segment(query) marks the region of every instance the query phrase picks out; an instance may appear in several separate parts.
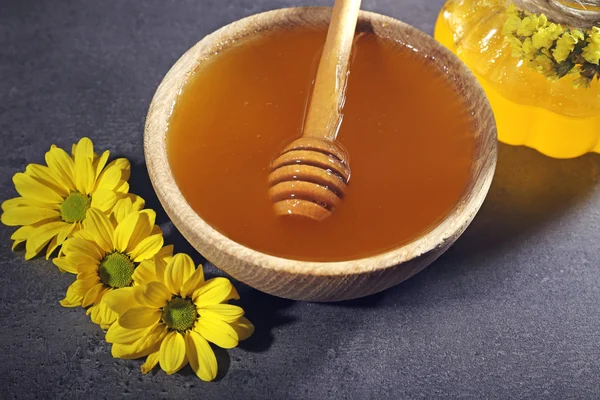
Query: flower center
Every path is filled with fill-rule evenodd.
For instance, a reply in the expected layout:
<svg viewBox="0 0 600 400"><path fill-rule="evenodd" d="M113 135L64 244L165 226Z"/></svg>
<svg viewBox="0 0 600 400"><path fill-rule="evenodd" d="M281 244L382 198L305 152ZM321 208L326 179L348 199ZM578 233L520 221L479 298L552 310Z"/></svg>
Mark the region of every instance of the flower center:
<svg viewBox="0 0 600 400"><path fill-rule="evenodd" d="M135 266L128 256L118 252L107 254L103 260L102 260L98 269L98 274L103 284L113 288L118 288L130 286L132 282L132 276Z"/></svg>
<svg viewBox="0 0 600 400"><path fill-rule="evenodd" d="M162 311L162 321L170 328L181 332L185 332L193 326L198 316L195 305L193 303L190 299L186 299L175 297L169 301Z"/></svg>
<svg viewBox="0 0 600 400"><path fill-rule="evenodd" d="M87 210L90 208L91 202L91 198L78 192L72 192L64 201L60 207L61 216L63 221L71 223L83 221L85 219Z"/></svg>

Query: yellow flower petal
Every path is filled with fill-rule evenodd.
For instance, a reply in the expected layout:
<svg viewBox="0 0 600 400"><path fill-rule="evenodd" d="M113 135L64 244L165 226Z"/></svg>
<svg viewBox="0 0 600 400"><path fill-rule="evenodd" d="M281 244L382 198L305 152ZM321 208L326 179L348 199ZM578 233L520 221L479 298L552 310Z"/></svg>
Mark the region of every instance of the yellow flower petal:
<svg viewBox="0 0 600 400"><path fill-rule="evenodd" d="M140 211L144 208L145 204L145 200L141 197L133 194L127 194L127 195L132 201L132 208L135 210Z"/></svg>
<svg viewBox="0 0 600 400"><path fill-rule="evenodd" d="M183 336L177 332L170 332L164 339L160 348L160 355L159 360L161 368L169 375L173 374L182 368L186 363L186 345Z"/></svg>
<svg viewBox="0 0 600 400"><path fill-rule="evenodd" d="M96 208L104 212L108 212L113 208L117 201L117 194L113 191L106 189L99 189L93 193L91 199L91 207Z"/></svg>
<svg viewBox="0 0 600 400"><path fill-rule="evenodd" d="M188 280L192 276L195 271L194 263L190 256L183 253L178 253L167 264L164 274L164 281L167 287L175 294L179 294L184 282Z"/></svg>
<svg viewBox="0 0 600 400"><path fill-rule="evenodd" d="M93 192L94 179L94 172L91 159L82 157L75 156L75 184L77 191L81 193L87 195Z"/></svg>
<svg viewBox="0 0 600 400"><path fill-rule="evenodd" d="M57 266L61 272L68 272L74 274L78 273L77 269L77 265L72 263L68 261L66 257L59 257L53 259L53 264Z"/></svg>
<svg viewBox="0 0 600 400"><path fill-rule="evenodd" d="M96 243L88 240L82 239L78 237L74 237L69 239L64 243L63 247L63 251L68 257L75 256L91 258L91 262L92 264L95 260L98 264L104 257L104 252L100 249Z"/></svg>
<svg viewBox="0 0 600 400"><path fill-rule="evenodd" d="M228 323L231 323L237 320L244 315L244 310L240 307L234 305L228 304L215 304L206 306L198 310L200 317L204 317L214 319L218 319Z"/></svg>
<svg viewBox="0 0 600 400"><path fill-rule="evenodd" d="M135 283L139 285L144 285L155 281L159 281L162 279L157 279L155 272L155 263L154 259L150 259L142 262L136 267L132 276Z"/></svg>
<svg viewBox="0 0 600 400"><path fill-rule="evenodd" d="M86 137L82 137L79 141L75 147L74 145L73 157L74 155L75 162L77 162L77 159L89 159L91 162L94 158L94 153L93 144L91 140Z"/></svg>
<svg viewBox="0 0 600 400"><path fill-rule="evenodd" d="M105 214L99 210L92 208L87 211L87 215L84 221L84 229L91 231L92 236L97 245L106 252L112 252L115 248L113 244L115 235L113 225Z"/></svg>
<svg viewBox="0 0 600 400"><path fill-rule="evenodd" d="M66 198L69 193L67 186L60 181L55 174L51 171L49 167L43 165L35 164L29 164L26 168L26 173L35 178L44 185L49 187L61 196L61 197Z"/></svg>
<svg viewBox="0 0 600 400"><path fill-rule="evenodd" d="M100 280L98 272L99 266L97 263L90 263L88 264L84 263L82 264L78 264L77 267L77 276L80 277L84 277L84 275L86 279L92 277L98 277Z"/></svg>
<svg viewBox="0 0 600 400"><path fill-rule="evenodd" d="M40 224L23 226L16 230L11 236L11 239L15 241L12 246L12 249L14 252L18 245L28 240L38 227L45 223Z"/></svg>
<svg viewBox="0 0 600 400"><path fill-rule="evenodd" d="M60 301L60 304L64 307L76 307L81 306L82 300L83 302L83 297L75 294L73 289L73 285L70 285L66 293L65 298Z"/></svg>
<svg viewBox="0 0 600 400"><path fill-rule="evenodd" d="M17 197L17 198L10 199L3 202L1 206L2 210L5 211L19 207L31 207L46 208L50 209L59 210L61 205L57 204L53 204L32 199L32 198Z"/></svg>
<svg viewBox="0 0 600 400"><path fill-rule="evenodd" d="M139 289L136 287L124 287L108 292L102 301L112 310L118 314L122 314L131 308L138 307L141 305L135 300L135 292Z"/></svg>
<svg viewBox="0 0 600 400"><path fill-rule="evenodd" d="M146 356L151 353L157 350L158 346L155 346L155 348L150 348L139 350L137 344L119 344L117 343L112 345L111 351L111 355L115 358L128 359L135 359Z"/></svg>
<svg viewBox="0 0 600 400"><path fill-rule="evenodd" d="M115 218L117 223L122 222L124 218L128 215L133 212L132 200L127 197L120 199L118 199L113 208L112 213Z"/></svg>
<svg viewBox="0 0 600 400"><path fill-rule="evenodd" d="M27 226L23 226L18 229L11 235L11 239L16 240L27 240L39 225L25 225Z"/></svg>
<svg viewBox="0 0 600 400"><path fill-rule="evenodd" d="M194 330L204 337L204 338L220 347L227 349L236 347L238 344L238 336L235 330L230 325L223 321L211 318L199 318L194 326Z"/></svg>
<svg viewBox="0 0 600 400"><path fill-rule="evenodd" d="M121 180L122 172L118 167L114 166L108 166L100 175L96 183L95 190L104 189L113 190L117 187Z"/></svg>
<svg viewBox="0 0 600 400"><path fill-rule="evenodd" d="M122 175L120 179L127 180L128 180L130 176L130 163L128 159L124 158L120 158L111 162L108 166L108 167L112 167L114 166L121 170Z"/></svg>
<svg viewBox="0 0 600 400"><path fill-rule="evenodd" d="M148 284L139 287L139 289L135 293L135 298L137 302L144 306L155 308L161 308L165 306L168 301L172 298L172 294L168 288L164 284L160 282L152 282Z"/></svg>
<svg viewBox="0 0 600 400"><path fill-rule="evenodd" d="M95 181L97 180L102 171L106 165L110 153L108 150L104 151L102 155L95 160L93 165L95 173L94 180Z"/></svg>
<svg viewBox="0 0 600 400"><path fill-rule="evenodd" d="M102 297L103 291L106 289L102 283L98 283L94 286L89 290L88 290L83 299L82 306L87 307L93 304L97 304Z"/></svg>
<svg viewBox="0 0 600 400"><path fill-rule="evenodd" d="M168 246L164 246L157 254L156 257L160 258L161 259L165 259L167 262L173 257L174 247L173 245L166 245Z"/></svg>
<svg viewBox="0 0 600 400"><path fill-rule="evenodd" d="M45 158L48 166L52 172L58 179L62 183L71 191L75 191L74 176L74 172L75 166L72 158L63 150L53 145L50 150L46 154Z"/></svg>
<svg viewBox="0 0 600 400"><path fill-rule="evenodd" d="M153 210L144 210L139 213L139 218L130 239L126 250L128 253L132 252L135 247L143 240L152 234L153 228L154 227L155 213Z"/></svg>
<svg viewBox="0 0 600 400"><path fill-rule="evenodd" d="M97 271L97 268L89 269L82 269L80 265L78 269L77 279L80 280L94 279L96 283L97 282L100 282Z"/></svg>
<svg viewBox="0 0 600 400"><path fill-rule="evenodd" d="M13 176L13 182L17 191L22 197L29 198L45 203L60 204L65 199L49 187L44 185L25 173L18 173Z"/></svg>
<svg viewBox="0 0 600 400"><path fill-rule="evenodd" d="M169 332L166 325L160 322L158 322L150 327L145 335L140 339L135 342L135 346L136 346L138 350L153 349L154 347L157 351L160 347L160 344L165 337Z"/></svg>
<svg viewBox="0 0 600 400"><path fill-rule="evenodd" d="M69 224L65 226L57 236L57 241L58 239L59 244L61 244L73 233L77 230L77 225L73 223L74 224Z"/></svg>
<svg viewBox="0 0 600 400"><path fill-rule="evenodd" d="M135 342L134 341L134 345L137 351L146 351L148 355L151 352L157 351L160 347L161 342L168 333L168 329L163 323L157 323L147 329L147 333Z"/></svg>
<svg viewBox="0 0 600 400"><path fill-rule="evenodd" d="M42 249L45 246L49 243L51 239L57 235L64 227L67 223L60 221L55 221L40 226L33 231L27 241L25 259L29 260L37 255Z"/></svg>
<svg viewBox="0 0 600 400"><path fill-rule="evenodd" d="M245 317L241 317L240 319L231 324L232 328L236 331L239 340L241 341L246 339L252 335L255 329L253 324Z"/></svg>
<svg viewBox="0 0 600 400"><path fill-rule="evenodd" d="M185 336L186 346L186 356L190 365L198 377L204 381L211 381L215 379L218 371L218 367L216 358L214 352L207 341L199 334L193 331L187 331Z"/></svg>
<svg viewBox="0 0 600 400"><path fill-rule="evenodd" d="M173 244L162 248L157 254L154 259L155 261L155 275L157 280L164 282L165 278L165 272L168 262L172 259L173 255L174 248Z"/></svg>
<svg viewBox="0 0 600 400"><path fill-rule="evenodd" d="M31 207L18 207L16 208L8 209L1 215L1 222L8 226L18 226L29 225L44 221L60 220L60 212L57 210L49 208Z"/></svg>
<svg viewBox="0 0 600 400"><path fill-rule="evenodd" d="M130 329L137 329L151 326L153 324L159 321L161 314L160 310L153 308L146 307L140 306L142 307L135 307L131 308L126 311L120 316L118 320L120 325L125 328Z"/></svg>
<svg viewBox="0 0 600 400"><path fill-rule="evenodd" d="M128 244L132 234L135 229L140 214L136 212L130 214L122 221L118 225L115 230L114 244L119 252L124 252L127 248Z"/></svg>
<svg viewBox="0 0 600 400"><path fill-rule="evenodd" d="M94 242L95 240L91 230L90 230L81 229L76 232L72 234L73 237L82 239L90 242Z"/></svg>
<svg viewBox="0 0 600 400"><path fill-rule="evenodd" d="M138 196L128 193L125 198L118 199L112 211L117 221L117 222L121 222L127 215L134 211L140 211L144 208L145 203L144 199Z"/></svg>
<svg viewBox="0 0 600 400"><path fill-rule="evenodd" d="M90 278L84 279L79 279L74 282L70 287L71 287L75 295L84 297L88 292L91 288L100 283L99 278Z"/></svg>
<svg viewBox="0 0 600 400"><path fill-rule="evenodd" d="M149 328L133 329L128 329L121 327L117 321L111 325L106 334L105 340L109 343L131 344L142 338L148 331Z"/></svg>
<svg viewBox="0 0 600 400"><path fill-rule="evenodd" d="M124 180L121 180L117 185L114 190L118 193L124 194L128 193L130 187L128 182Z"/></svg>
<svg viewBox="0 0 600 400"><path fill-rule="evenodd" d="M54 236L49 243L47 248L46 255L46 260L49 260L52 254L59 246L56 236Z"/></svg>
<svg viewBox="0 0 600 400"><path fill-rule="evenodd" d="M98 325L103 329L107 329L118 319L118 315L114 312L105 304L104 300L105 294L99 304L95 305L91 307L87 310L86 314L90 316L92 322Z"/></svg>
<svg viewBox="0 0 600 400"><path fill-rule="evenodd" d="M191 297L194 291L195 291L204 283L204 279L203 266L200 264L190 278L185 281L181 289L181 293L180 293L182 297Z"/></svg>
<svg viewBox="0 0 600 400"><path fill-rule="evenodd" d="M46 258L49 259L51 255L57 247L63 245L64 241L79 229L80 224L72 223L67 223L59 232L55 238L51 242L49 246L47 251Z"/></svg>
<svg viewBox="0 0 600 400"><path fill-rule="evenodd" d="M146 374L149 372L158 364L160 356L160 350L159 350L148 355L147 359L146 360L141 366L141 370L142 374Z"/></svg>
<svg viewBox="0 0 600 400"><path fill-rule="evenodd" d="M99 265L100 262L101 261L89 255L82 253L72 252L65 255L67 261L78 267L83 264L92 264ZM63 249L64 251L64 244Z"/></svg>
<svg viewBox="0 0 600 400"><path fill-rule="evenodd" d="M131 199L127 198L123 198L118 200L113 208L112 213L117 223L121 223L126 217L134 211Z"/></svg>
<svg viewBox="0 0 600 400"><path fill-rule="evenodd" d="M193 300L198 308L202 308L209 305L221 303L232 298L240 298L228 279L221 277L217 277L209 280L202 286L193 293Z"/></svg>
<svg viewBox="0 0 600 400"><path fill-rule="evenodd" d="M162 233L147 237L140 242L129 254L130 258L132 258L134 262L140 262L151 258L155 256L158 251L163 247L164 241Z"/></svg>
<svg viewBox="0 0 600 400"><path fill-rule="evenodd" d="M12 245L11 248L12 251L16 251L16 248L25 241L23 240L15 240Z"/></svg>

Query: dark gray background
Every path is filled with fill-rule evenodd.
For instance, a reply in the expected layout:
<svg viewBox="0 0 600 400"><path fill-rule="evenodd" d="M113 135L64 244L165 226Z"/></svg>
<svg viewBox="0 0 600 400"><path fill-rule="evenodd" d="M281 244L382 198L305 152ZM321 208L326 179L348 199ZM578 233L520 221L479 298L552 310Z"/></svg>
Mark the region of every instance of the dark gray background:
<svg viewBox="0 0 600 400"><path fill-rule="evenodd" d="M0 227L0 385L2 398L127 398L286 399L512 398L589 399L600 396L600 321L599 222L600 191L598 187L599 155L590 155L570 161L550 160L528 149L500 146L498 172L487 202L469 230L439 261L409 281L379 295L342 304L309 304L274 298L238 284L247 314L257 327L255 335L236 349L218 354L222 370L218 383L203 383L187 370L169 377L161 371L144 376L139 372L140 361L113 360L100 329L89 321L82 309L64 309L57 303L74 277L60 274L50 262L40 259L25 263L22 252L10 252L10 228ZM303 4L329 4L333 1L280 0L146 1L46 1L2 0L0 7L0 198L15 196L10 177L30 162L42 162L44 153L52 143L65 147L87 134L99 149L108 149L133 161L131 190L145 197L149 206L157 210L168 243L176 243L176 250L194 253L168 221L154 196L144 165L142 147L143 124L149 101L163 76L182 53L208 33L239 18L265 10ZM365 0L363 8L401 19L431 34L442 0ZM209 275L219 273L210 266Z"/></svg>

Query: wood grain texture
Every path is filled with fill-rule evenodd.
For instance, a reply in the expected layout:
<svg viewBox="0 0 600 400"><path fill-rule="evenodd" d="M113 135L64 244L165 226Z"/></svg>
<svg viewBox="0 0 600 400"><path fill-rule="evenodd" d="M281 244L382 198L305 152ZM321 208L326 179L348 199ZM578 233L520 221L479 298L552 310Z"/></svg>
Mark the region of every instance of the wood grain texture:
<svg viewBox="0 0 600 400"><path fill-rule="evenodd" d="M342 200L351 175L348 156L346 150L335 142L342 122L342 111L345 101L350 59L361 0L336 0L332 12L325 44L321 54L315 80L302 130L302 137L291 143L271 165L272 171L269 180L276 183L269 188L269 195L274 204L273 211L280 217L298 216L320 221L330 216ZM294 167L293 174L282 174L281 168ZM334 181L333 185L326 183Z"/></svg>
<svg viewBox="0 0 600 400"><path fill-rule="evenodd" d="M493 114L483 91L472 74L462 62L430 37L417 29L391 18L368 12L360 12L357 31L370 32L387 39L394 45L411 46L427 56L444 77L455 86L474 119L475 152L469 184L462 198L451 213L427 234L406 245L379 255L358 260L342 262L304 262L279 258L255 251L229 239L215 230L196 214L183 197L173 178L167 157L166 136L170 116L179 93L197 67L218 52L245 38L262 32L303 26L326 27L331 13L331 8L311 7L276 10L252 16L230 24L207 36L184 54L167 74L157 90L150 106L145 127L144 146L148 172L159 199L175 225L189 242L205 257L215 265L235 278L257 289L274 295L292 299L323 302L352 299L382 291L407 279L423 269L443 253L466 229L483 203L494 175L497 153L497 137Z"/></svg>
<svg viewBox="0 0 600 400"><path fill-rule="evenodd" d="M342 117L341 113L344 102L347 83L349 61L352 48L357 20L360 8L361 0L336 0L327 36L320 60L314 85L303 129L303 136L324 139L335 140L338 132Z"/></svg>

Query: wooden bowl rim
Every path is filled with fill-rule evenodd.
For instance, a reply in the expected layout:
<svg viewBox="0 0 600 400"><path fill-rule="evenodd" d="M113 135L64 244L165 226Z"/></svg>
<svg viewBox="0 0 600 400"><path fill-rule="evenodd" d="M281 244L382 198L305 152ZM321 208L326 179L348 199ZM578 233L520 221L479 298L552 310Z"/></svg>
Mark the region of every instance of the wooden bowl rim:
<svg viewBox="0 0 600 400"><path fill-rule="evenodd" d="M292 260L263 253L233 241L213 228L198 215L185 200L176 183L169 164L166 146L166 136L168 121L177 98L189 78L199 65L217 52L227 47L236 41L272 29L282 28L290 23L305 22L304 18L330 18L331 7L293 7L268 11L246 17L226 25L203 38L181 56L165 76L154 96L147 115L144 136L144 150L148 172L157 195L166 212L176 227L191 244L202 254L202 248L212 247L230 257L270 270L294 274L318 276L334 276L369 273L399 265L443 246L469 225L483 202L491 184L495 168L497 155L496 132L495 124L487 129L478 127L481 135L494 135L493 144L487 149L490 165L487 171L478 175L470 186L474 191L470 197L465 193L450 213L432 229L422 236L409 243L377 255L355 260L330 262L316 262ZM414 27L393 18L375 13L361 10L358 24L376 22L410 34L415 40L428 42L436 51L446 56L464 79L463 84L467 85L476 99L485 103L483 111L493 118L491 108L483 90L470 70L457 57L427 34ZM216 265L226 272L227 265ZM387 38L401 43L398 39Z"/></svg>

